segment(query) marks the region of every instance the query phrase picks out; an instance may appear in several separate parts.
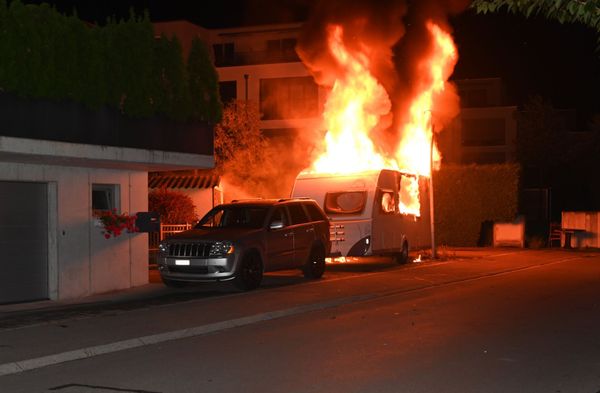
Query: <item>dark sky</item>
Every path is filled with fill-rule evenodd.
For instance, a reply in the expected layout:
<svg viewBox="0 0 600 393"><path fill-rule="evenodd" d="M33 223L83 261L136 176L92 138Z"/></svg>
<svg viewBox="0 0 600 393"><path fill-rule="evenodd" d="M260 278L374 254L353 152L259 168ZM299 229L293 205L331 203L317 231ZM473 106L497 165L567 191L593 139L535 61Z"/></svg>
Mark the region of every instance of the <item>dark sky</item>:
<svg viewBox="0 0 600 393"><path fill-rule="evenodd" d="M460 56L453 78L501 77L506 87L508 104L522 104L531 94L539 94L551 100L556 108L577 108L585 122L592 113L600 113L600 51L594 52L598 45L596 32L581 25L564 25L541 18L526 19L520 16L503 14L497 15L476 15L470 11L451 19ZM204 0L91 0L87 1L65 0L46 0L62 12L70 14L75 7L80 18L94 22L103 23L108 16L127 17L132 6L139 14L145 9L149 10L151 19L155 21L164 20L185 19L208 28L227 27L266 23L281 23L305 20L311 0L223 0L212 2ZM22 0L27 3L41 3L37 0Z"/></svg>

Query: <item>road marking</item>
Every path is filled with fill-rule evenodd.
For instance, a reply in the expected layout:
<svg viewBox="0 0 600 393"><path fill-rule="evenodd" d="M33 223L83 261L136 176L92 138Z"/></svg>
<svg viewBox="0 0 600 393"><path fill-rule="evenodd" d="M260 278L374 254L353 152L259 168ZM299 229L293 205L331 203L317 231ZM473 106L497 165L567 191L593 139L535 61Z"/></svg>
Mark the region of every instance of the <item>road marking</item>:
<svg viewBox="0 0 600 393"><path fill-rule="evenodd" d="M376 296L375 294L365 294L336 299L324 302L299 306L281 310L273 311L204 325L124 340L102 345L93 346L25 360L0 364L0 376L9 375L71 361L85 359L97 356L159 343L203 335L229 329L282 318L337 307L343 305L367 300Z"/></svg>
<svg viewBox="0 0 600 393"><path fill-rule="evenodd" d="M469 282L508 274L574 260L583 259L581 255L533 265L490 273L446 282L434 283L422 287L351 296L318 303L303 305L281 310L267 312L214 323L129 339L106 344L82 348L30 359L0 364L0 377L76 360L80 360L102 355L185 338L200 336L225 330L302 314L317 311L333 308L348 304L371 301L382 298ZM373 273L313 282L306 284L316 284L386 273L384 272L373 272ZM421 265L418 267L432 266L433 265Z"/></svg>

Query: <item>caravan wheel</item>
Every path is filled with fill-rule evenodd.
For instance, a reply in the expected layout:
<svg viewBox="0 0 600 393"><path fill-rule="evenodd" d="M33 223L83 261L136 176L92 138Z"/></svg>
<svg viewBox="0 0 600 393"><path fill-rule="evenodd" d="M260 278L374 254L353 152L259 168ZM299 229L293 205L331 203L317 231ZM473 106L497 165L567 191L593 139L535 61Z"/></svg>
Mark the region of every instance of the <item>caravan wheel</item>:
<svg viewBox="0 0 600 393"><path fill-rule="evenodd" d="M409 252L408 247L408 243L405 241L403 244L401 252L394 255L394 260L399 264L403 264L407 262L408 260Z"/></svg>

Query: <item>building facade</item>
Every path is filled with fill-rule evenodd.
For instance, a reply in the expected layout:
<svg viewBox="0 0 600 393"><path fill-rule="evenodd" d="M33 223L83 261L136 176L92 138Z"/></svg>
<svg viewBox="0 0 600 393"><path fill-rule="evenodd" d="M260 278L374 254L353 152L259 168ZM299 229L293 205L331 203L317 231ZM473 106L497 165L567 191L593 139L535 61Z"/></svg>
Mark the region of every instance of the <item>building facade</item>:
<svg viewBox="0 0 600 393"><path fill-rule="evenodd" d="M77 104L37 100L25 100L2 93L0 97L0 116L3 120L0 127L0 230L3 256L0 260L4 274L0 278L0 304L48 299L65 300L148 284L148 233L123 233L116 237L105 238L102 225L94 213L109 210L132 215L148 210L148 171L213 167L212 130L208 128L192 133L187 129L150 120L135 122L117 113L90 110Z"/></svg>
<svg viewBox="0 0 600 393"><path fill-rule="evenodd" d="M297 40L302 24L273 25L211 30L209 38L215 55L215 63L219 76L221 97L225 103L233 99L251 100L258 104L261 118L261 128L267 136L279 136L283 134L296 132L303 129L318 127L325 97L325 92L315 82L312 76L297 55L295 49Z"/></svg>
<svg viewBox="0 0 600 393"><path fill-rule="evenodd" d="M488 164L514 162L516 158L517 121L516 116L517 106L505 106L502 84L500 78L483 78L475 79L455 80L461 101L460 114L439 135L438 140L444 163L471 164Z"/></svg>

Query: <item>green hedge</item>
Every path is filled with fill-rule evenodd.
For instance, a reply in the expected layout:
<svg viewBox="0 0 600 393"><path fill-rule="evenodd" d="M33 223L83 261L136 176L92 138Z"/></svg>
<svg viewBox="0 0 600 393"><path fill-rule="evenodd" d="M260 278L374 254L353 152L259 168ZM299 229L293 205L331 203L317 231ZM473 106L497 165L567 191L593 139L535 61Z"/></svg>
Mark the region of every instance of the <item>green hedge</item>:
<svg viewBox="0 0 600 393"><path fill-rule="evenodd" d="M221 107L215 70L210 60L208 50L198 50L197 42L189 64L185 64L180 44L176 38L170 39L166 37L155 39L152 24L147 13L143 16L137 16L132 12L129 19L117 21L110 18L104 26L89 25L78 19L77 15L64 16L47 4L27 5L18 0L0 0L0 91L14 93L22 97L78 101L94 108L105 106L117 108L122 113L132 117L146 117L161 115L178 120L202 120L214 123L220 121Z"/></svg>
<svg viewBox="0 0 600 393"><path fill-rule="evenodd" d="M499 164L497 165L470 165L466 166L450 165L444 165L439 172L434 173L434 192L435 214L436 244L452 246L477 246L483 223L487 221L512 221L516 217L518 205L519 166L514 164Z"/></svg>

